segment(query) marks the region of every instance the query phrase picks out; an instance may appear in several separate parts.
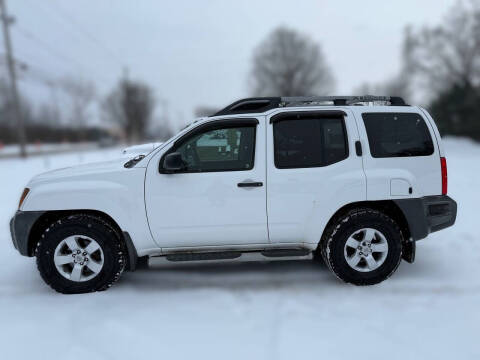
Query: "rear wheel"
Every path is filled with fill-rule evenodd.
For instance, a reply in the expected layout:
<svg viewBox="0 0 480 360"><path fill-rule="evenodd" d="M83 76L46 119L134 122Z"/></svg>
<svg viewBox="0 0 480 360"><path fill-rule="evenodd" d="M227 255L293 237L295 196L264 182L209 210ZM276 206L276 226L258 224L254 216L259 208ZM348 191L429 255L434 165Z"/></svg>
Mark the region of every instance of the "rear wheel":
<svg viewBox="0 0 480 360"><path fill-rule="evenodd" d="M371 285L381 282L393 274L398 267L402 257L402 233L395 221L386 215L376 210L370 209L355 209L338 219L327 231L321 243L321 253L324 260L335 275L343 281L357 285Z"/></svg>
<svg viewBox="0 0 480 360"><path fill-rule="evenodd" d="M115 231L108 223L97 217L89 215L72 215L54 222L44 233L36 248L37 266L44 281L59 293L81 293L104 290L108 288L119 278L125 267L125 257L122 244Z"/></svg>

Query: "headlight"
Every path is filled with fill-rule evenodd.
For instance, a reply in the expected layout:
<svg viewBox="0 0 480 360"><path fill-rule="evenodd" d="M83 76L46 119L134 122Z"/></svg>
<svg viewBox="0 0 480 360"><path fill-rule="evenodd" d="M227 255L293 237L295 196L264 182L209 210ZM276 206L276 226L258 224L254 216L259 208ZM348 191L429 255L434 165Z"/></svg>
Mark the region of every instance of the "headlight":
<svg viewBox="0 0 480 360"><path fill-rule="evenodd" d="M29 188L25 188L21 196L19 203L18 209L20 209L24 201L30 190Z"/></svg>

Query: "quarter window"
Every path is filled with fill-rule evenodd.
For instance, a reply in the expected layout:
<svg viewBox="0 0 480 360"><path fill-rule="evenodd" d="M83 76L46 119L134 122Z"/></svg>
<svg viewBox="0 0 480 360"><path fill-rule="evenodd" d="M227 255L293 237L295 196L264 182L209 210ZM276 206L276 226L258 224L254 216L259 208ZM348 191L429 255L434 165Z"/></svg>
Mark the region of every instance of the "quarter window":
<svg viewBox="0 0 480 360"><path fill-rule="evenodd" d="M303 119L285 119L274 123L273 127L274 137L274 160L277 168L302 168L326 166L340 161L348 157L348 152L347 140L344 122L343 118L307 118Z"/></svg>
<svg viewBox="0 0 480 360"><path fill-rule="evenodd" d="M424 120L419 114L413 113L364 113L362 115L367 133L371 155L375 158L401 157L422 156L427 156L433 154L434 150L432 139L428 128Z"/></svg>
<svg viewBox="0 0 480 360"><path fill-rule="evenodd" d="M226 171L249 170L253 168L254 162L255 126L244 126L240 127L230 127L211 130L195 135L188 139L172 151L180 153L184 162L186 167L185 172L201 172Z"/></svg>

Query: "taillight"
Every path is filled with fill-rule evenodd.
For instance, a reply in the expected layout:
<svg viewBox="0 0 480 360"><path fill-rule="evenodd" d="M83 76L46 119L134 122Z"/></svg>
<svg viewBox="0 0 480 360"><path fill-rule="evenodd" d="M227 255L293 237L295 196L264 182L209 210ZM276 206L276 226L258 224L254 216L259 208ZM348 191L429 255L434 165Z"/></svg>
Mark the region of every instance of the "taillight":
<svg viewBox="0 0 480 360"><path fill-rule="evenodd" d="M446 195L447 193L448 184L447 165L445 156L440 158L441 164L441 169L442 189L442 195Z"/></svg>

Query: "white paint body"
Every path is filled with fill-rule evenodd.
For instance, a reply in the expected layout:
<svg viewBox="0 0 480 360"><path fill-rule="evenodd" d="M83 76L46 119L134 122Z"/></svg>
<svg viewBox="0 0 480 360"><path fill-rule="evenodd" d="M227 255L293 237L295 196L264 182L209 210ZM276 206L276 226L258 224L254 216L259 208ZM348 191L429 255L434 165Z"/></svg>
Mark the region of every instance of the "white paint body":
<svg viewBox="0 0 480 360"><path fill-rule="evenodd" d="M160 254L186 249L251 249L297 247L316 248L326 225L337 210L353 202L407 198L441 194L441 179L440 156L444 156L438 131L430 115L423 109L416 107L372 106L338 106L334 109L346 111L345 121L348 140L349 155L346 159L328 166L315 168L277 169L273 160L273 127L269 119L280 112L333 110L330 105L275 109L261 114L231 115L200 119L166 142L157 147L132 168L124 168L125 159L61 169L45 173L33 178L27 186L30 191L22 206L22 211L79 210L97 210L109 215L122 230L130 234L139 256ZM172 146L175 140L201 124L229 118L256 118L259 122L256 130L255 161L252 170L202 173L164 174L159 172L159 160ZM373 158L370 154L367 135L361 116L363 112L412 112L420 114L424 118L434 143L434 152L431 156L396 158ZM262 187L240 188L236 185L247 180L264 183ZM356 156L355 143L358 139L362 144L363 156Z"/></svg>

